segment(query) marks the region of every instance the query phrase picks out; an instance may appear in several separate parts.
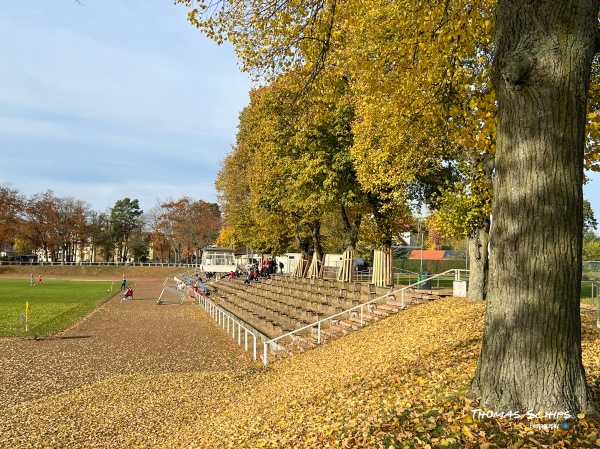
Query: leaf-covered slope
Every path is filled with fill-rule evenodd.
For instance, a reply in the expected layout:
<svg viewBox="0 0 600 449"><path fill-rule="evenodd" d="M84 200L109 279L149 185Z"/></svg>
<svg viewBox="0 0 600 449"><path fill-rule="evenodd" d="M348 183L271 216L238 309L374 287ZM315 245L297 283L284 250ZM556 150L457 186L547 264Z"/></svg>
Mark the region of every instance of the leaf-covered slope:
<svg viewBox="0 0 600 449"><path fill-rule="evenodd" d="M478 405L463 398L475 369L482 329L483 304L450 297L412 309L327 345L269 366L230 373L198 373L163 375L122 376L74 391L7 409L0 413L0 447L41 447L98 448L117 447L195 448L258 447L287 448L356 447L372 448L409 447L496 447L536 447L536 442L562 447L594 447L596 423L584 419L567 431L549 432L533 429L527 420L471 420L471 410ZM600 334L593 326L592 315L584 317L584 358L590 382L598 386L600 370L597 350Z"/></svg>

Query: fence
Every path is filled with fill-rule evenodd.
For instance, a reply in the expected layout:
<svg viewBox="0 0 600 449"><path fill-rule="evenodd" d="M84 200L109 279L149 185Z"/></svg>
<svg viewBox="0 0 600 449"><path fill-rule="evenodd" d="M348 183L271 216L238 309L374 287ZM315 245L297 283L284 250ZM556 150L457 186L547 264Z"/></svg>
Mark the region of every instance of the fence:
<svg viewBox="0 0 600 449"><path fill-rule="evenodd" d="M400 270L396 269L394 275L394 285L408 285L412 284L419 279L419 273L406 270ZM368 271L359 271L355 273L354 280L357 282L366 282L370 283L372 279L372 272ZM441 277L436 279L437 283L436 288L447 286L451 288L453 279ZM452 269L446 271L452 271ZM466 271L463 268L462 271Z"/></svg>
<svg viewBox="0 0 600 449"><path fill-rule="evenodd" d="M580 299L586 303L589 297L590 304L595 305L598 295L598 281L592 280L583 280L581 286L581 292ZM394 276L394 285L409 285L418 280L419 273L404 270L400 270L396 269ZM446 278L443 276L435 278L435 282L432 286L436 288L451 287L452 285L452 279ZM356 272L355 279L358 282L371 282L372 273L368 271L359 271L361 272ZM600 262L592 262L597 264L600 269ZM463 280L468 280L468 276Z"/></svg>
<svg viewBox="0 0 600 449"><path fill-rule="evenodd" d="M349 316L355 313L360 317L360 325L362 328L365 324L364 316L365 310L370 311L375 305L375 303L400 295L401 303L401 308L405 309L405 292L409 289L416 288L425 281L430 281L437 278L453 275L453 279L457 281L461 280L463 273L467 274L468 270L453 269L436 275L431 276L424 280L422 279L412 284L391 292L369 301L333 315L283 335L267 341L263 342L263 361L264 365L268 365L268 348L272 345L277 345L280 340L300 333L309 330L316 331L317 337L317 344L321 344L321 329L323 324L332 320L338 320L347 315Z"/></svg>
<svg viewBox="0 0 600 449"><path fill-rule="evenodd" d="M148 262L144 263L132 262L73 262L50 261L0 261L0 265L30 266L34 265L39 266L114 266L143 266L147 267L151 266L160 267L175 267L198 268L198 264L168 263L154 262L150 263Z"/></svg>
<svg viewBox="0 0 600 449"><path fill-rule="evenodd" d="M231 338L236 342L236 334L238 346L242 346L242 330L244 335L244 349L248 353L249 345L249 335L252 339L253 358L257 361L257 332L247 326L243 323L233 314L216 304L207 297L196 292L189 291L199 304L211 318L229 334L231 334ZM237 326L237 335L236 333Z"/></svg>
<svg viewBox="0 0 600 449"><path fill-rule="evenodd" d="M600 261L589 260L587 261L583 261L582 264L582 270L584 273L595 272L600 272Z"/></svg>

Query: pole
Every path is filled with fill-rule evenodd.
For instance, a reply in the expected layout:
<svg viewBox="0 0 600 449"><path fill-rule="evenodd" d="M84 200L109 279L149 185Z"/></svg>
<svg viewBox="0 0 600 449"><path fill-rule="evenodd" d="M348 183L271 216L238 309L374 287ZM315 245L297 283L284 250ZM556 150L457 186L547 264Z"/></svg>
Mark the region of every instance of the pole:
<svg viewBox="0 0 600 449"><path fill-rule="evenodd" d="M468 270L469 251L469 239L467 235L466 240L466 245L465 262L465 270Z"/></svg>
<svg viewBox="0 0 600 449"><path fill-rule="evenodd" d="M422 223L422 217L418 217L418 231L420 238L421 236L420 253L420 269L419 273L420 275L423 271L423 234L421 229Z"/></svg>
<svg viewBox="0 0 600 449"><path fill-rule="evenodd" d="M424 272L423 271L423 234L421 234L421 241L420 258L420 273Z"/></svg>

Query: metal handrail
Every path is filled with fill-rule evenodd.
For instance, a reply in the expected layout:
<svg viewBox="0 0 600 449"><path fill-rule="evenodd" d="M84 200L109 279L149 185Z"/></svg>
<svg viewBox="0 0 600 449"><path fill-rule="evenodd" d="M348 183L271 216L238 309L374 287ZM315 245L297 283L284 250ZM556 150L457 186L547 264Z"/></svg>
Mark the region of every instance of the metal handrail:
<svg viewBox="0 0 600 449"><path fill-rule="evenodd" d="M0 260L0 265L31 266L35 265L40 266L58 266L62 265L67 266L117 266L121 267L126 266L163 267L198 267L198 264L174 262L102 262L80 261L73 262L59 261L45 261L41 260L37 261L18 261Z"/></svg>
<svg viewBox="0 0 600 449"><path fill-rule="evenodd" d="M236 316L206 297L194 291L192 296L197 300L199 305L204 308L206 313L225 330L225 328L229 336L231 326L231 337L235 343L235 338L236 334L235 332L236 324L238 329L237 336L237 342L240 347L242 345L241 338L242 330L244 330L244 348L247 353L248 349L248 337L250 334L253 338L253 356L254 360L257 360L257 336L255 332L247 327L238 320Z"/></svg>
<svg viewBox="0 0 600 449"><path fill-rule="evenodd" d="M429 280L453 273L455 277L455 281L461 281L461 273L468 273L470 270L460 269L451 269L444 272L426 278L397 290L393 291L364 303L353 307L320 320L285 334L267 341L263 342L263 361L264 365L268 365L268 347L269 345L287 337L297 334L303 331L317 327L317 343L321 345L321 325L326 322L337 318L343 315L351 313L360 309L360 326L364 328L364 308L374 303L390 296L394 296L399 293L401 294L401 308L405 309L404 296L404 292L409 289L413 288L420 285Z"/></svg>

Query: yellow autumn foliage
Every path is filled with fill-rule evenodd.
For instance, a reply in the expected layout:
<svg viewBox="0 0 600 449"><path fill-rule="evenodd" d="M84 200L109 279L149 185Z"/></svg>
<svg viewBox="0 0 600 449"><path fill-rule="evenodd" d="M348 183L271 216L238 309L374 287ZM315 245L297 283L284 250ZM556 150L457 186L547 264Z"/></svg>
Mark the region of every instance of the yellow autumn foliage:
<svg viewBox="0 0 600 449"><path fill-rule="evenodd" d="M0 447L13 448L207 448L350 448L449 447L473 448L488 447L596 447L600 422L589 417L572 421L568 430L540 430L541 421L522 419L480 419L472 413L481 406L465 396L475 369L482 331L484 304L448 298L411 309L327 345L264 367L257 365L249 369L220 372L160 373L117 377L82 388L14 406L4 405L0 412ZM600 379L600 360L597 349L600 342L600 330L594 327L594 315L583 313L583 358L589 380L597 396Z"/></svg>

